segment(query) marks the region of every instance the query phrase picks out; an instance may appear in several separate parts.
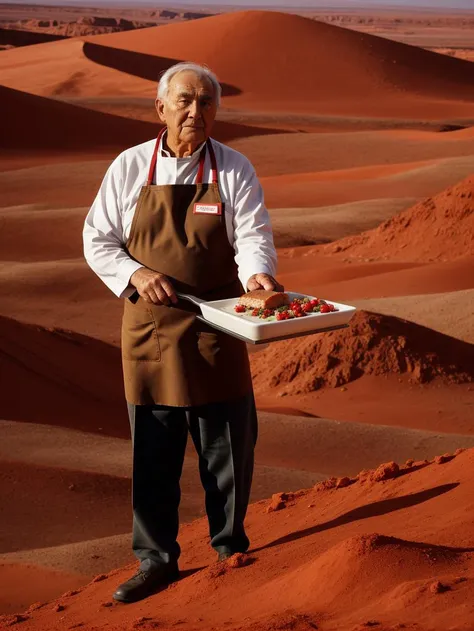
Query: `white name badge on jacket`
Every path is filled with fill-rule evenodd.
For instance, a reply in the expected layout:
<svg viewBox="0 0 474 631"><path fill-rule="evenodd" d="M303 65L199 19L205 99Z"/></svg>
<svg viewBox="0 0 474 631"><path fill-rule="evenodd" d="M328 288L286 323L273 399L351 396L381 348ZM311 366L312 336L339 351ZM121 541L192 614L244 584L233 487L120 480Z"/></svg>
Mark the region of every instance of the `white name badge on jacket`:
<svg viewBox="0 0 474 631"><path fill-rule="evenodd" d="M222 215L222 203L211 204L199 203L195 203L194 206L194 211L193 209L194 214L203 214Z"/></svg>

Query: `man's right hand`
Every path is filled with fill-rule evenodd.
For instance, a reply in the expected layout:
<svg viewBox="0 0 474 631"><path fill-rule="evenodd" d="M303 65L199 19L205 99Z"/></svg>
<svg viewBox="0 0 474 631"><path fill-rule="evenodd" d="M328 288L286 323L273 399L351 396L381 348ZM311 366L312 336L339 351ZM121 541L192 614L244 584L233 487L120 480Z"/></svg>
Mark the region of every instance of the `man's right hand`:
<svg viewBox="0 0 474 631"><path fill-rule="evenodd" d="M170 281L166 275L156 272L143 266L131 275L130 282L137 290L140 296L147 302L159 305L169 305L170 301L175 304L179 301Z"/></svg>

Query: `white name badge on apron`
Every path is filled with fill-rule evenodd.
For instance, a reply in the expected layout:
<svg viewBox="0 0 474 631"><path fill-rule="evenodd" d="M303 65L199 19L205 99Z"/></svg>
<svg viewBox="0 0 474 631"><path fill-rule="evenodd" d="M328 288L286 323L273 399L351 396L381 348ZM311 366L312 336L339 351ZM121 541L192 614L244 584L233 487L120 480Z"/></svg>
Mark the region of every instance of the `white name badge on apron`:
<svg viewBox="0 0 474 631"><path fill-rule="evenodd" d="M211 204L199 203L195 203L193 210L194 214L201 214L222 215L222 204L220 203Z"/></svg>

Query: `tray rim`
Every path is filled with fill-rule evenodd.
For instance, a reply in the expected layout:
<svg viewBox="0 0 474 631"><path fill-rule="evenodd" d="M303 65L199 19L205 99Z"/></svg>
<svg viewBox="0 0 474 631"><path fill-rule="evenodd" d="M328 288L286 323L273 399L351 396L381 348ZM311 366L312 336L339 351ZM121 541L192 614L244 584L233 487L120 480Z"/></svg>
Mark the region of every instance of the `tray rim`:
<svg viewBox="0 0 474 631"><path fill-rule="evenodd" d="M306 330L295 333L288 334L255 340L235 332L224 327L211 322L201 315L197 315L196 318L210 326L239 339L249 344L258 345L268 344L273 342L300 337L342 329L350 327L348 323L341 324L323 328L319 328L314 330ZM272 322L264 324L273 324Z"/></svg>
<svg viewBox="0 0 474 631"><path fill-rule="evenodd" d="M235 301L236 305L240 297L236 298L230 298L206 302L201 305L200 306L203 313L203 308L215 310L223 313L227 316L230 316L241 322L243 318L237 314L229 312L216 306L220 303L231 303ZM277 325L280 327L292 321L291 320L281 321L274 321L266 322L264 321L256 322L246 317L245 320L246 324L256 328ZM334 301L323 299L324 300L339 307L338 312L330 312L331 314L342 313L349 313L354 312L358 309L354 306ZM292 292L288 291L287 294L296 297L307 297L311 299L316 297L309 294L304 294L300 292ZM315 316L323 317L330 314L312 313L305 317L310 319Z"/></svg>

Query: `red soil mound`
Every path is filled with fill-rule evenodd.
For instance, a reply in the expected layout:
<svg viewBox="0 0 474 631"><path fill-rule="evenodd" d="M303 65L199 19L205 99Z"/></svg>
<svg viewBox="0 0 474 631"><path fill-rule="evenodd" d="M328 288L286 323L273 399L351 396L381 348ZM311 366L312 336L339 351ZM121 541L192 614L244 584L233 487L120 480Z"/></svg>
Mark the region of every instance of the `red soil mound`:
<svg viewBox="0 0 474 631"><path fill-rule="evenodd" d="M2 393L0 404L0 419L26 421L62 425L66 417L73 427L86 431L98 431L115 436L128 438L129 430L123 392L120 357L119 350L115 347L79 334L58 329L50 329L25 324L0 316L0 366Z"/></svg>
<svg viewBox="0 0 474 631"><path fill-rule="evenodd" d="M358 109L357 100L364 100L366 109L377 110L386 97L407 99L407 95L456 99L474 99L474 66L468 62L441 55L400 43L293 15L263 11L246 11L228 13L199 20L129 32L87 38L102 45L181 60L191 59L208 65L216 71L220 80L243 91L242 98L262 109L262 103L268 108L291 111L312 109L315 103L337 105L338 109Z"/></svg>
<svg viewBox="0 0 474 631"><path fill-rule="evenodd" d="M474 176L470 176L456 185L447 189L433 198L429 198L404 211L383 223L379 227L356 236L352 236L324 248L331 252L345 252L351 256L378 259L421 261L441 260L450 261L474 254Z"/></svg>
<svg viewBox="0 0 474 631"><path fill-rule="evenodd" d="M98 576L88 584L49 603L36 603L25 612L1 617L4 626L20 622L24 631L57 631L69 628L128 630L178 627L186 631L205 631L225 628L234 631L309 631L316 628L322 631L357 631L371 627L393 631L404 628L420 631L444 631L448 628L468 629L474 614L474 571L472 478L474 471L474 450L460 450L429 462L386 463L374 471L363 471L355 478L296 492L278 494L279 510L267 511L273 500L265 500L250 506L248 520L249 532L253 545L248 554L236 556L222 563L211 562L215 555L209 550L207 521L202 519L183 527L180 534L183 553L180 561L183 572L179 582L139 603L125 606L112 602L111 595L118 584L130 576L135 565ZM392 473L383 476L377 475L382 469Z"/></svg>
<svg viewBox="0 0 474 631"><path fill-rule="evenodd" d="M273 344L252 359L252 370L255 388L259 392L278 388L281 393L292 394L308 393L325 386L336 387L341 386L365 375L408 374L413 382L422 383L440 377L454 383L470 382L474 380L474 346L436 332L416 324L393 317L361 311L355 314L348 329Z"/></svg>

